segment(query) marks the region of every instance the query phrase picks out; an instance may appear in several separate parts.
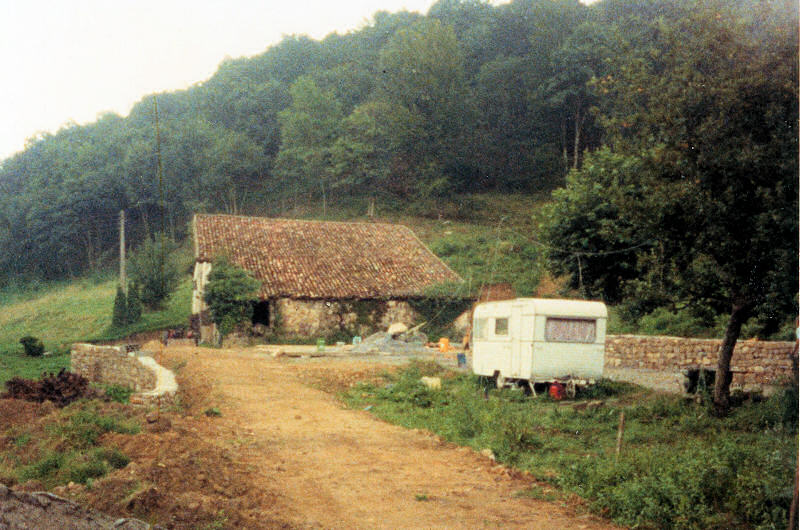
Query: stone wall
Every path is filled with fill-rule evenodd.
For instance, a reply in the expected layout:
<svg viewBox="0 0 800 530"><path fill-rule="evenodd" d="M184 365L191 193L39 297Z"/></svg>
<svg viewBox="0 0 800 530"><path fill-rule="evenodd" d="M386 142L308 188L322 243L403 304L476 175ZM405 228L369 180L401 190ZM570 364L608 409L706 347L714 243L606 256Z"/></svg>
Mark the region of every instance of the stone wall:
<svg viewBox="0 0 800 530"><path fill-rule="evenodd" d="M722 341L718 339L696 339L652 336L610 335L606 337L605 366L611 368L637 368L662 371L678 371L691 366L701 366L716 369L719 348ZM794 342L773 342L750 340L739 340L736 345L731 364L733 375L733 386L749 386L779 383L784 380L793 378L793 366L797 361Z"/></svg>
<svg viewBox="0 0 800 530"><path fill-rule="evenodd" d="M71 371L82 375L91 381L126 386L133 389L137 392L141 392L155 389L157 385L157 376L155 372L139 360L135 352L126 352L125 348L120 346L102 346L90 344L73 344L71 352Z"/></svg>
<svg viewBox="0 0 800 530"><path fill-rule="evenodd" d="M358 334L364 336L379 330L385 330L391 323L400 322L409 325L418 319L418 315L407 302L398 300L378 301L368 300L346 301L298 300L285 298L274 302L277 324L282 334L300 337L323 337L339 332Z"/></svg>

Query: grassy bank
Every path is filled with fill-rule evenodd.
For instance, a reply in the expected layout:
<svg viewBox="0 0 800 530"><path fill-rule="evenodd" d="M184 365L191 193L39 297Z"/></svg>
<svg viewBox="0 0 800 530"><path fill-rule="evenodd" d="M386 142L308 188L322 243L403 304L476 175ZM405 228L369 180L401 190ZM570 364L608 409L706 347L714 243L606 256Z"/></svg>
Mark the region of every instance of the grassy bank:
<svg viewBox="0 0 800 530"><path fill-rule="evenodd" d="M353 409L372 405L371 411L382 419L411 428L426 428L453 442L479 450L490 448L500 462L531 472L542 483L527 494L541 496L574 493L587 499L594 510L624 525L651 528L783 528L786 524L797 457L797 388L762 402L745 402L723 421L712 417L707 406L685 401L679 396L663 396L636 386L603 381L582 397L605 400L603 406L581 410L569 402L556 402L545 396L530 398L515 390L485 392L478 377L448 373L433 365L413 364L396 375L387 375L384 384L356 386L343 397ZM614 456L620 413L624 411L627 423L620 457ZM419 381L421 375L443 376L442 391L427 390Z"/></svg>
<svg viewBox="0 0 800 530"><path fill-rule="evenodd" d="M11 485L36 479L46 489L72 482L84 484L128 463L129 459L116 448L102 446L101 439L103 434L109 432L135 434L140 431L139 421L130 414L130 409L114 404L88 400L81 400L61 409L55 410L44 416L42 421L19 422L20 417L28 415L38 409L40 415L43 405L12 401L4 406L18 410L5 410L11 415L0 423L0 432L9 442L0 449L0 482Z"/></svg>
<svg viewBox="0 0 800 530"><path fill-rule="evenodd" d="M68 351L70 343L89 340L112 340L140 332L178 326L187 324L190 311L191 279L185 278L162 311L146 311L139 322L121 329L111 328L111 318L117 281L106 279L96 280L86 279L73 282L52 284L27 291L18 291L0 296L0 385L13 376L36 378L43 372L55 372L70 365ZM51 355L46 357L34 358L22 355L19 339L27 334L40 338Z"/></svg>

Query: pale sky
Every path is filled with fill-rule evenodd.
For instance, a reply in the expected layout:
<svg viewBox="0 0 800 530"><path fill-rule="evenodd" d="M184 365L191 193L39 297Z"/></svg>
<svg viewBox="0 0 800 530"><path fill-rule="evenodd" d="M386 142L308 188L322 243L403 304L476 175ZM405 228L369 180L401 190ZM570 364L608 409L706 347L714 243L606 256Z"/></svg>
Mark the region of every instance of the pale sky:
<svg viewBox="0 0 800 530"><path fill-rule="evenodd" d="M341 33L364 26L375 12L408 10L426 13L434 0L60 0L0 0L0 63L2 67L0 86L0 160L24 148L25 140L42 131L54 132L69 122L90 123L107 110L126 116L134 103L149 94L186 88L211 77L224 57L255 56L279 41L283 35L304 34L319 39L334 31Z"/></svg>

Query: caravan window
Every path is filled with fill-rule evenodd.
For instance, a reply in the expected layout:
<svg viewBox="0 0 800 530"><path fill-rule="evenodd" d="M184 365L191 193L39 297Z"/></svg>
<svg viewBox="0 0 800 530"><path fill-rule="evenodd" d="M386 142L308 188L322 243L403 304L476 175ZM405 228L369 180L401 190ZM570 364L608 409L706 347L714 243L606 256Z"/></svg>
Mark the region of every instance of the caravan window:
<svg viewBox="0 0 800 530"><path fill-rule="evenodd" d="M580 319L552 318L546 318L545 335L546 341L553 342L567 342L590 343L595 342L596 336L596 320Z"/></svg>
<svg viewBox="0 0 800 530"><path fill-rule="evenodd" d="M482 340L487 339L487 318L479 318L475 320L473 334L475 339Z"/></svg>
<svg viewBox="0 0 800 530"><path fill-rule="evenodd" d="M495 321L495 327L494 334L499 336L503 336L508 335L508 318L496 318Z"/></svg>

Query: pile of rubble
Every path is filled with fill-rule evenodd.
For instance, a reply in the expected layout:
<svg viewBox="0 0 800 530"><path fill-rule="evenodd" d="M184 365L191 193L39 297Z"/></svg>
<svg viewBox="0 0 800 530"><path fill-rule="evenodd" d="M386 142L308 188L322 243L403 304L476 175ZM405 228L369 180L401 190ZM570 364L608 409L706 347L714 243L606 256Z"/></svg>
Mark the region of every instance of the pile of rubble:
<svg viewBox="0 0 800 530"><path fill-rule="evenodd" d="M413 354L428 353L432 350L425 345L428 343L428 337L423 333L419 331L421 325L410 329L405 325L401 323L397 323L390 325L386 332L378 332L364 339L361 343L354 346L351 351L353 353L361 353L400 354Z"/></svg>

